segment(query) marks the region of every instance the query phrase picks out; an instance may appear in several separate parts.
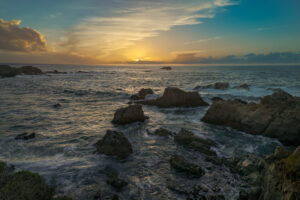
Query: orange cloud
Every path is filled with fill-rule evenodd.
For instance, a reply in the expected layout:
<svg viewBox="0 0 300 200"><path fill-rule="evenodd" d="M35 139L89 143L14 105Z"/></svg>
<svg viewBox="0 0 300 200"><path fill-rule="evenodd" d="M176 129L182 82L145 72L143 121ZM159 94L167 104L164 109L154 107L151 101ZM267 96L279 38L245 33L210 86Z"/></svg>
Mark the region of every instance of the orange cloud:
<svg viewBox="0 0 300 200"><path fill-rule="evenodd" d="M43 35L37 31L33 29L25 27L20 29L20 25L21 21L19 20L6 21L2 19L0 19L0 50L10 51L25 52L42 51L46 51L47 49L47 45L46 40L45 40Z"/></svg>

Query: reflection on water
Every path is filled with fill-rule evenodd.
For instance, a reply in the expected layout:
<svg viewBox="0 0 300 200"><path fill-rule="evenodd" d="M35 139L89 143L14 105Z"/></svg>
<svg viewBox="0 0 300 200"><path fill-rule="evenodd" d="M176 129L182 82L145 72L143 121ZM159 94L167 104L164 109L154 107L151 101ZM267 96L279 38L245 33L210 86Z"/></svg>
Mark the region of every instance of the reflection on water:
<svg viewBox="0 0 300 200"><path fill-rule="evenodd" d="M249 101L258 101L260 97L273 93L269 88L281 88L295 95L300 96L300 68L291 66L280 66L270 67L266 66L218 67L175 67L170 71L164 71L156 67L100 67L58 66L51 66L37 66L45 71L56 70L70 72L65 74L34 76L19 76L15 78L0 79L0 160L15 164L18 169L27 169L41 174L51 184L58 187L57 192L71 195L79 199L91 199L91 194L101 188L111 190L105 182L105 175L104 170L106 166L112 166L120 171L120 176L128 180L129 184L125 190L120 193L120 197L125 199L137 197L141 199L186 199L166 187L169 180L197 182L212 187L219 186L228 199L233 199L241 182L224 167L214 166L209 162L205 162L203 155L176 145L172 138L162 138L148 135L146 130L157 128L161 126L176 131L183 127L191 130L198 135L215 140L219 144L216 149L218 156L230 157L235 149L240 149L259 154L267 154L273 151L278 142L272 139L245 134L228 128L205 124L200 121L207 108L183 108L161 109L144 105L143 109L150 119L144 123L139 123L123 126L113 126L110 122L116 109L126 105L130 96L141 88L152 88L159 96L167 86L174 86L187 90L191 90L196 86L222 81L229 82L233 86L245 83L250 84L250 91L239 90L231 88L223 91L210 89L198 91L209 103L211 97L218 96L225 98L239 98ZM118 129L126 135L132 144L134 152L126 162L120 162L106 156L95 154L93 144L103 136L107 129ZM169 161L170 156L175 153L182 154L200 164L207 172L201 179L187 180L170 170ZM14 141L14 136L24 132L36 132L36 139L27 141ZM72 73L80 70L90 73ZM60 107L52 106L59 103Z"/></svg>

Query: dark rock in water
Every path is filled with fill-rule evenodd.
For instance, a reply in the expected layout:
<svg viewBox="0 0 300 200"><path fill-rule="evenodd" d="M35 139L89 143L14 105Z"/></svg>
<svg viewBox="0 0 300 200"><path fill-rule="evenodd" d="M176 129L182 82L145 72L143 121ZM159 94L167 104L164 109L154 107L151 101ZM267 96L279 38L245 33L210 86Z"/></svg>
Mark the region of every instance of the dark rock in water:
<svg viewBox="0 0 300 200"><path fill-rule="evenodd" d="M219 97L214 97L213 96L212 101L223 101L223 99Z"/></svg>
<svg viewBox="0 0 300 200"><path fill-rule="evenodd" d="M249 188L247 188L247 190L242 189L239 194L238 200L257 200L261 199L260 196L261 198L262 189L259 187L254 187L256 186Z"/></svg>
<svg viewBox="0 0 300 200"><path fill-rule="evenodd" d="M75 73L88 73L90 72L82 71L78 71Z"/></svg>
<svg viewBox="0 0 300 200"><path fill-rule="evenodd" d="M176 134L171 131L167 129L160 127L162 128L157 129L153 132L148 131L148 134L153 135L161 136L164 137L173 136Z"/></svg>
<svg viewBox="0 0 300 200"><path fill-rule="evenodd" d="M224 90L229 88L229 83L227 82L216 82L216 83L203 86L197 86L193 89L195 90L202 89L217 89Z"/></svg>
<svg viewBox="0 0 300 200"><path fill-rule="evenodd" d="M56 197L50 200L75 200L73 198L65 196L58 196L60 197Z"/></svg>
<svg viewBox="0 0 300 200"><path fill-rule="evenodd" d="M26 132L27 133L24 133L20 134L15 137L16 140L25 140L34 139L35 137L35 133L32 133L30 134Z"/></svg>
<svg viewBox="0 0 300 200"><path fill-rule="evenodd" d="M61 106L61 104L57 103L58 104L54 104L53 107L56 108L60 108Z"/></svg>
<svg viewBox="0 0 300 200"><path fill-rule="evenodd" d="M147 117L145 116L141 105L130 105L127 107L118 109L115 113L113 118L112 123L117 124L126 124L136 122L144 122Z"/></svg>
<svg viewBox="0 0 300 200"><path fill-rule="evenodd" d="M39 75L44 73L39 69L40 68L29 66L22 66L24 67L17 68L17 69L20 74L31 75Z"/></svg>
<svg viewBox="0 0 300 200"><path fill-rule="evenodd" d="M15 68L7 65L0 65L0 76L3 77L13 77L17 75L23 75L21 74L30 75L38 75L42 74L42 71L38 68L30 66L24 66L19 68Z"/></svg>
<svg viewBox="0 0 300 200"><path fill-rule="evenodd" d="M140 102L141 103L147 105L152 105L157 106L162 108L179 107L193 107L204 106L208 106L208 103L207 103L202 99L198 93L199 92L186 92L177 88L171 87L169 87L165 89L163 96L158 98L159 99L152 100L148 100Z"/></svg>
<svg viewBox="0 0 300 200"><path fill-rule="evenodd" d="M149 88L145 89L143 88L137 93L139 94L132 95L131 98L133 100L141 100L145 99L146 95L153 94L154 94L153 90Z"/></svg>
<svg viewBox="0 0 300 200"><path fill-rule="evenodd" d="M174 137L175 142L179 143L180 144L185 145L195 150L205 154L209 156L216 156L216 155L215 151L211 150L211 147L218 145L213 141L209 139L204 139L195 135L191 132L185 129L181 129L179 133Z"/></svg>
<svg viewBox="0 0 300 200"><path fill-rule="evenodd" d="M175 169L180 172L183 172L194 177L200 177L204 175L204 171L201 168L201 167L187 160L182 156L178 155L173 155L170 160L170 165Z"/></svg>
<svg viewBox="0 0 300 200"><path fill-rule="evenodd" d="M241 89L248 90L249 92L250 88L248 84L243 84L238 86L232 87L235 89Z"/></svg>
<svg viewBox="0 0 300 200"><path fill-rule="evenodd" d="M107 130L107 132L103 139L99 140L96 144L97 152L103 154L111 156L115 156L120 159L124 159L130 155L133 152L132 147L130 143L127 138L126 138L122 132L113 131L111 130Z"/></svg>
<svg viewBox="0 0 300 200"><path fill-rule="evenodd" d="M260 104L253 103L249 103L238 100L216 101L215 100L202 119L202 121L213 124L228 126L238 130L246 132L246 133L262 135L267 137L276 138L283 143L289 145L300 145L300 97L294 97L284 91L280 91L261 99Z"/></svg>
<svg viewBox="0 0 300 200"><path fill-rule="evenodd" d="M93 200L119 200L119 198L117 194L113 194L113 193L107 191L103 191L99 190L94 196Z"/></svg>
<svg viewBox="0 0 300 200"><path fill-rule="evenodd" d="M173 69L169 66L164 66L166 67L161 67L161 69L165 70L169 70Z"/></svg>
<svg viewBox="0 0 300 200"><path fill-rule="evenodd" d="M108 176L108 180L107 178L106 183L110 185L119 191L128 184L125 180L119 178L118 173L116 171L112 171L106 176Z"/></svg>
<svg viewBox="0 0 300 200"><path fill-rule="evenodd" d="M57 70L52 70L54 71L48 71L44 73L51 74L67 74L67 72L61 72Z"/></svg>

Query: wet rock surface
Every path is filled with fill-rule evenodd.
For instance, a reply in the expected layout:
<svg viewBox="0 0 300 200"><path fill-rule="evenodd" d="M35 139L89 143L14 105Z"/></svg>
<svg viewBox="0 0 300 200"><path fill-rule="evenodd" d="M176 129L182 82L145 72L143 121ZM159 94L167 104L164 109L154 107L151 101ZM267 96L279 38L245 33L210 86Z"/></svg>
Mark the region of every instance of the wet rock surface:
<svg viewBox="0 0 300 200"><path fill-rule="evenodd" d="M202 99L198 93L199 92L186 92L180 89L173 87L170 87L166 88L162 96L154 100L148 100L139 102L146 105L153 105L161 108L180 107L193 107L204 106L208 106L208 103L207 103Z"/></svg>
<svg viewBox="0 0 300 200"><path fill-rule="evenodd" d="M124 159L130 155L133 152L132 147L130 143L127 138L126 138L122 132L113 131L111 130L107 130L106 135L100 140L96 143L97 152L103 154L110 156L114 156L118 158L119 159Z"/></svg>
<svg viewBox="0 0 300 200"><path fill-rule="evenodd" d="M216 156L216 155L215 151L211 150L211 147L218 145L213 141L209 139L205 139L197 136L192 132L185 129L181 129L176 135L174 138L175 142L186 146L200 152L209 156Z"/></svg>
<svg viewBox="0 0 300 200"><path fill-rule="evenodd" d="M161 128L154 130L156 131L150 132L149 130L147 131L149 135L155 135L163 137L174 136L175 134L175 133L167 129L161 127Z"/></svg>
<svg viewBox="0 0 300 200"><path fill-rule="evenodd" d="M143 110L141 105L130 105L127 107L118 109L115 113L113 118L112 123L117 124L127 124L135 122L144 122L147 118L144 114Z"/></svg>
<svg viewBox="0 0 300 200"><path fill-rule="evenodd" d="M15 137L15 140L27 140L34 139L36 134L34 133L30 133L30 134L26 132L27 133L24 133L20 134Z"/></svg>
<svg viewBox="0 0 300 200"><path fill-rule="evenodd" d="M213 84L209 84L204 86L197 86L193 89L195 90L202 89L213 89L224 90L229 88L229 83L227 82L217 82Z"/></svg>
<svg viewBox="0 0 300 200"><path fill-rule="evenodd" d="M214 101L202 119L202 121L213 124L228 126L247 133L266 136L267 137L276 138L283 143L289 145L300 145L300 97L294 97L283 91L279 91L261 99L259 104L246 102L238 100Z"/></svg>
<svg viewBox="0 0 300 200"><path fill-rule="evenodd" d="M154 94L153 90L149 88L143 88L137 93L139 94L135 94L131 96L131 99L134 100L144 100L147 95Z"/></svg>
<svg viewBox="0 0 300 200"><path fill-rule="evenodd" d="M182 172L186 174L191 177L200 177L205 173L201 168L201 167L185 159L183 156L179 155L173 155L170 160L170 164L172 168L173 168L179 172Z"/></svg>
<svg viewBox="0 0 300 200"><path fill-rule="evenodd" d="M235 89L242 89L250 91L248 90L250 90L250 86L247 84L243 84L238 86L232 87Z"/></svg>
<svg viewBox="0 0 300 200"><path fill-rule="evenodd" d="M3 77L13 77L19 75L25 74L26 75L40 75L44 73L39 69L40 68L29 66L25 66L17 68L9 66L10 65L0 65L0 76Z"/></svg>

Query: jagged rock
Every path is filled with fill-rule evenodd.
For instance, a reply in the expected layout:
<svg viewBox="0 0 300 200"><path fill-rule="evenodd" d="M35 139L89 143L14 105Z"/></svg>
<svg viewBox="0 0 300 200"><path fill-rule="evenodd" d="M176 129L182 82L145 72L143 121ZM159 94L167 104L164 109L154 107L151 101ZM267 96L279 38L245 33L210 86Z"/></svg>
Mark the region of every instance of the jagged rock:
<svg viewBox="0 0 300 200"><path fill-rule="evenodd" d="M164 66L166 67L161 67L161 69L165 70L169 70L173 69L169 66Z"/></svg>
<svg viewBox="0 0 300 200"><path fill-rule="evenodd" d="M215 100L202 119L202 121L213 124L228 126L247 133L254 134L263 135L267 137L276 138L283 143L289 145L300 145L300 97L294 97L283 91L280 91L261 99L260 104L243 102L243 101L238 100L216 101Z"/></svg>
<svg viewBox="0 0 300 200"><path fill-rule="evenodd" d="M25 140L34 139L35 137L35 133L32 133L30 134L26 132L27 133L24 133L20 134L15 137L15 140Z"/></svg>
<svg viewBox="0 0 300 200"><path fill-rule="evenodd" d="M238 86L232 87L235 89L241 89L248 90L249 92L250 88L248 84L243 84Z"/></svg>
<svg viewBox="0 0 300 200"><path fill-rule="evenodd" d="M133 152L132 147L130 143L127 138L126 138L122 132L113 131L111 130L107 130L106 134L103 138L96 143L97 152L103 154L111 156L115 156L120 159L124 159L130 155Z"/></svg>
<svg viewBox="0 0 300 200"><path fill-rule="evenodd" d="M216 82L216 83L203 86L197 86L193 89L195 90L204 89L217 89L224 90L229 88L229 83L227 82Z"/></svg>
<svg viewBox="0 0 300 200"><path fill-rule="evenodd" d="M109 172L107 176L108 176L108 180L107 178L106 183L110 185L119 191L121 191L123 187L124 187L129 184L124 180L119 178L118 173L116 171L112 171L110 172Z"/></svg>
<svg viewBox="0 0 300 200"><path fill-rule="evenodd" d="M154 100L149 100L141 101L140 103L147 105L152 105L157 106L162 108L179 107L190 107L207 106L208 104L202 99L198 93L199 92L186 92L177 88L171 87L169 87L165 89L163 96L158 98Z"/></svg>
<svg viewBox="0 0 300 200"><path fill-rule="evenodd" d="M212 101L223 101L223 99L219 97L214 97L213 96Z"/></svg>
<svg viewBox="0 0 300 200"><path fill-rule="evenodd" d="M179 133L174 137L175 142L179 143L180 144L185 145L195 150L205 154L209 156L216 156L216 155L215 151L211 150L211 147L218 145L213 141L209 139L204 139L195 135L192 132L185 129L181 129Z"/></svg>
<svg viewBox="0 0 300 200"><path fill-rule="evenodd" d="M201 168L201 167L187 160L182 156L178 155L173 155L170 160L170 165L175 169L180 172L183 172L191 176L196 177L201 177L203 174L204 176L204 172Z"/></svg>
<svg viewBox="0 0 300 200"><path fill-rule="evenodd" d="M139 94L132 95L131 98L133 100L144 100L146 96L146 95L153 94L154 94L153 90L149 88L145 89L143 88L137 93Z"/></svg>
<svg viewBox="0 0 300 200"><path fill-rule="evenodd" d="M117 124L126 124L136 122L144 122L147 117L145 116L141 105L130 105L127 107L118 109L115 113L113 118L112 123Z"/></svg>
<svg viewBox="0 0 300 200"><path fill-rule="evenodd" d="M148 131L148 134L152 135L156 135L164 137L173 136L176 134L171 131L167 129L160 127L162 128L157 129L153 132Z"/></svg>

